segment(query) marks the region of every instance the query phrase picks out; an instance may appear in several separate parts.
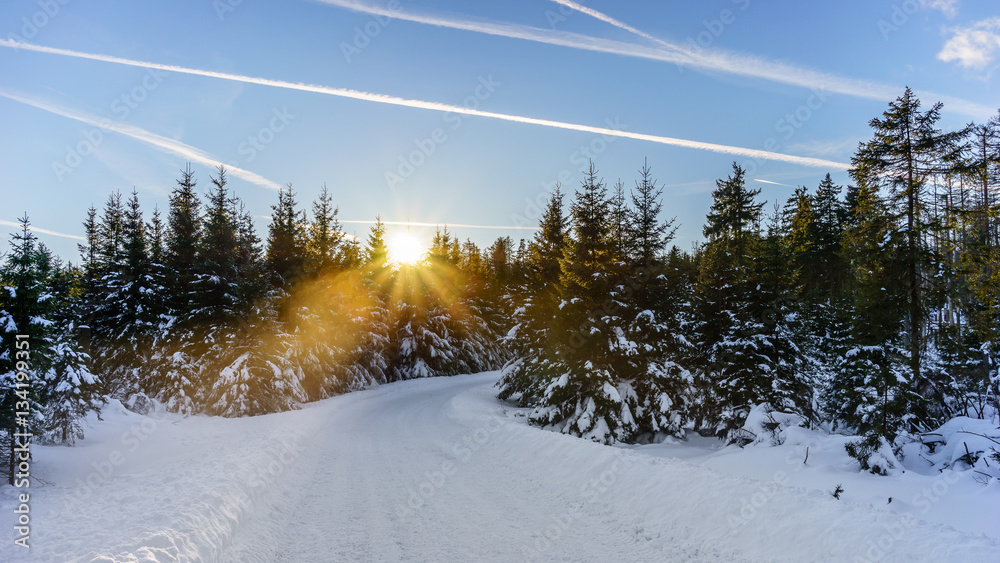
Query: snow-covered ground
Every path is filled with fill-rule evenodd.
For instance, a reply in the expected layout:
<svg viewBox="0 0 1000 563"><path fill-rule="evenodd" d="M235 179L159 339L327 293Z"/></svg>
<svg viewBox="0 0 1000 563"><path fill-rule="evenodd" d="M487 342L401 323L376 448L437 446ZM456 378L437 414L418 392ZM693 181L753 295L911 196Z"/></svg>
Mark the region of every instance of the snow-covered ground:
<svg viewBox="0 0 1000 563"><path fill-rule="evenodd" d="M32 472L42 480L31 485L31 549L14 546L14 495L9 486L2 489L2 561L440 561L449 560L518 561L1000 561L1000 487L979 485L969 473L911 471L885 478L857 472L842 452L842 438L818 436L799 429L780 447L721 448L714 439L631 447L607 447L526 426L520 413L495 399L496 372L397 383L329 399L292 412L243 419L187 418L161 413L142 416L109 404L101 421L89 420L87 439L74 448L36 447ZM829 494L838 484L844 489L839 501Z"/></svg>

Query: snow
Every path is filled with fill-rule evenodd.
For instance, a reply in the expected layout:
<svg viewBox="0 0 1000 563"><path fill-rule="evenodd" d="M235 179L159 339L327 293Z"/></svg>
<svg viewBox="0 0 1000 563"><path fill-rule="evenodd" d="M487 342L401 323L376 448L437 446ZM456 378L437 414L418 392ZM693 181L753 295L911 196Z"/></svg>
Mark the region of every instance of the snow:
<svg viewBox="0 0 1000 563"><path fill-rule="evenodd" d="M864 474L842 451L847 437L822 435L784 420L780 446L720 447L718 440L703 439L639 446L609 447L527 425L525 409L515 409L495 399L497 372L406 381L338 396L288 412L249 418L182 417L155 409L146 416L127 411L116 401L86 421L87 438L74 448L34 446L33 474L42 478L31 485L31 551L13 545L13 489L2 488L0 561L134 562L165 561L439 561L466 558L489 561L995 561L1000 550L1000 485L981 486L970 472L907 471L893 478ZM938 450L941 464L954 453L946 447ZM839 501L829 494L839 483L844 490Z"/></svg>

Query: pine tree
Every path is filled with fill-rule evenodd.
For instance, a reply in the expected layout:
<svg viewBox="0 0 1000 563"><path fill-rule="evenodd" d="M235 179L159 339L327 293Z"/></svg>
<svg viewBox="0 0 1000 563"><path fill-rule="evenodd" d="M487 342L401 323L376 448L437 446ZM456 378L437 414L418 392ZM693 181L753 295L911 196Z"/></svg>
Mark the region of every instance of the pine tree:
<svg viewBox="0 0 1000 563"><path fill-rule="evenodd" d="M516 308L514 292L517 277L513 243L511 237L499 237L485 251L484 269L485 285L478 293L475 304L494 333L498 335L506 335L514 325L513 315Z"/></svg>
<svg viewBox="0 0 1000 563"><path fill-rule="evenodd" d="M22 430L36 428L41 419L42 404L39 395L44 343L52 334L49 323L32 322L32 319L44 319L51 311L52 302L45 298L45 284L39 273L35 252L36 239L29 228L29 221L26 215L20 219L21 229L12 233L10 240L11 250L2 271L0 294L0 320L5 321L1 326L0 377L0 421L5 432L4 441L8 472L8 483L13 485L15 481L17 452L15 434ZM17 345L20 340L27 341L26 345ZM27 361L18 367L17 360ZM26 347L28 351L17 354ZM18 379L17 373L25 374Z"/></svg>
<svg viewBox="0 0 1000 563"><path fill-rule="evenodd" d="M93 320L88 324L92 327L93 357L95 371L108 374L106 381L109 393L115 394L125 382L125 378L120 370L121 366L108 356L116 353L118 340L128 320L126 306L121 298L124 286L128 284L125 248L125 211L120 192L115 192L108 197L99 221L96 226L100 243L97 248L95 266L95 283L93 289Z"/></svg>
<svg viewBox="0 0 1000 563"><path fill-rule="evenodd" d="M692 377L684 362L692 350L682 332L685 321L684 285L669 285L666 275L666 247L674 237L674 219L660 221L662 189L653 178L647 162L639 171L640 177L631 193L632 207L629 211L628 228L625 237L630 241L629 268L621 293L625 303L623 336L617 349L620 359L617 377L630 384L636 397L634 417L639 435L653 439L666 435L683 437Z"/></svg>
<svg viewBox="0 0 1000 563"><path fill-rule="evenodd" d="M170 195L164 264L168 277L168 303L171 315L185 315L195 301L192 295L192 284L195 280L198 263L198 251L202 234L202 222L199 198L195 190L196 184L189 164Z"/></svg>
<svg viewBox="0 0 1000 563"><path fill-rule="evenodd" d="M674 218L662 223L659 218L662 208L661 198L663 189L657 184L646 161L639 171L640 178L631 194L632 206L630 213L628 237L634 241L633 261L641 267L650 264L655 264L661 260L666 247L674 237L676 230Z"/></svg>
<svg viewBox="0 0 1000 563"><path fill-rule="evenodd" d="M253 216L240 201L237 217L235 272L236 276L236 298L240 308L244 308L266 293L266 282L264 275L263 253L261 247L262 242L256 232Z"/></svg>
<svg viewBox="0 0 1000 563"><path fill-rule="evenodd" d="M563 215L564 203L564 196L558 183L548 203L545 211L540 221L540 228L528 250L528 261L532 273L530 277L536 286L547 287L551 290L558 282L560 277L560 268L559 263L563 256L567 244L568 230L567 218Z"/></svg>
<svg viewBox="0 0 1000 563"><path fill-rule="evenodd" d="M210 179L214 187L209 192L202 223L202 236L199 242L198 253L199 258L194 285L197 298L190 318L197 324L212 325L228 325L238 317L243 304L239 289L239 274L237 267L240 257L240 229L236 198L229 193L224 166L219 166L216 177Z"/></svg>
<svg viewBox="0 0 1000 563"><path fill-rule="evenodd" d="M306 251L309 257L311 271L322 274L328 272L338 265L342 265L344 261L342 245L344 236L337 219L338 209L332 203L332 197L324 184L317 200L313 202L313 216L306 238Z"/></svg>
<svg viewBox="0 0 1000 563"><path fill-rule="evenodd" d="M504 366L502 377L498 383L500 400L516 400L520 406L533 407L539 405L548 382L562 375L556 360L552 320L557 315L560 298L559 275L559 263L564 253L568 239L566 218L564 214L562 189L557 185L549 200L533 240L521 253L526 264L527 280L523 291L525 295L520 301L512 304L515 308L513 315L514 325L507 333L506 342L514 357Z"/></svg>
<svg viewBox="0 0 1000 563"><path fill-rule="evenodd" d="M925 112L920 111L921 103L908 87L902 96L890 103L882 118L873 118L870 123L874 133L872 140L861 144L853 158L851 174L855 181L888 190L889 197L886 202L892 211L896 229L903 233L905 244L902 263L907 294L907 343L909 351L909 365L914 382L921 379L921 356L926 310L924 291L924 278L932 260L932 248L927 245L929 226L925 209L925 194L928 178L940 170L940 163L944 154L953 147L957 135L941 133L937 126L942 105L938 103Z"/></svg>
<svg viewBox="0 0 1000 563"><path fill-rule="evenodd" d="M278 204L272 206L272 220L269 230L266 257L269 269L276 277L276 285L289 287L304 273L305 257L305 213L298 210L291 183L285 188L279 192Z"/></svg>
<svg viewBox="0 0 1000 563"><path fill-rule="evenodd" d="M635 399L627 386L619 388L616 372L620 367L614 348L621 338L623 321L621 295L616 286L618 271L609 213L611 204L605 185L597 177L597 172L592 163L570 209L573 235L566 245L560 265L560 285L564 293L558 308L559 314L554 323L556 332L554 343L557 348L553 359L560 376L546 385L541 404L530 416L534 422L559 428L561 432L580 436L604 443L633 440L636 432L634 417Z"/></svg>
<svg viewBox="0 0 1000 563"><path fill-rule="evenodd" d="M984 124L976 125L969 129L969 156L960 170L971 186L970 200L966 207L971 207L971 221L972 232L961 237L961 254L958 265L969 294L964 312L968 315L968 323L975 337L974 343L965 335L953 335L957 340L965 341L964 350L970 344L978 344L981 356L980 380L988 383L991 372L995 380L1000 379L996 366L1000 364L1000 218L1000 204L996 195L1000 190L1000 113ZM993 381L994 397L1000 387L1000 382ZM955 350L957 355L964 356L968 352Z"/></svg>
<svg viewBox="0 0 1000 563"><path fill-rule="evenodd" d="M812 195L806 194L804 188L796 191L788 205L789 212L785 234L788 257L788 276L792 283L787 289L789 297L778 304L784 306L790 305L800 316L796 321L797 345L801 348L803 367L814 387L828 388L840 372L836 369L849 349L849 330L853 313L853 307L847 285L851 275L844 261L843 233L848 223L847 209L839 198L841 187L834 184L828 173ZM784 271L784 265L779 263L773 271ZM857 206L856 196L850 199Z"/></svg>
<svg viewBox="0 0 1000 563"><path fill-rule="evenodd" d="M395 380L476 372L498 368L503 358L494 335L482 318L481 312L467 295L470 287L468 278L459 266L462 261L462 253L456 252L457 240L445 229L436 230L426 260L418 267L402 267L394 273L392 301L395 325L391 340L390 378Z"/></svg>
<svg viewBox="0 0 1000 563"><path fill-rule="evenodd" d="M273 290L265 297L257 300L244 311L240 324L230 327L220 336L225 339L213 354L213 363L202 363L198 378L207 382L205 391L204 408L210 414L231 417L251 416L294 409L299 404L307 400L308 396L303 386L304 375L301 363L289 362L289 357L294 355L295 341L278 320L278 303L284 296L279 290Z"/></svg>
<svg viewBox="0 0 1000 563"><path fill-rule="evenodd" d="M845 256L851 269L852 317L847 349L834 369L835 376L824 393L825 410L832 415L836 423L845 425L864 436L848 449L866 469L870 458L884 445L894 441L906 418L920 412L921 398L916 394L911 373L907 368L899 327L907 315L906 258L907 241L905 234L896 228L896 219L875 186L859 181L851 228L845 232Z"/></svg>
<svg viewBox="0 0 1000 563"><path fill-rule="evenodd" d="M82 281L82 288L83 294L80 305L80 312L81 318L78 328L80 330L84 351L90 354L92 333L96 310L102 296L98 284L101 275L100 270L99 249L101 245L98 220L96 208L92 204L87 211L87 217L83 224L85 232L85 242L77 245L81 255L83 272Z"/></svg>
<svg viewBox="0 0 1000 563"><path fill-rule="evenodd" d="M368 385L389 382L393 376L391 363L392 347L391 335L395 326L390 298L392 274L388 265L388 255L385 226L379 216L370 229L366 246L363 251L353 243L357 257L358 270L340 278L341 287L355 296L355 300L345 303L345 318L349 319L349 333L353 335L356 343L349 347L346 359L341 364L341 372L338 378L342 385L341 390L357 389Z"/></svg>
<svg viewBox="0 0 1000 563"><path fill-rule="evenodd" d="M108 197L99 225L101 245L98 252L103 265L105 269L104 274L117 272L122 264L125 238L124 227L124 217L125 211L122 201L121 192L115 192Z"/></svg>
<svg viewBox="0 0 1000 563"><path fill-rule="evenodd" d="M633 242L630 236L631 227L629 223L631 218L624 183L619 179L612 188L608 203L608 219L611 229L610 235L615 260L623 265L632 253Z"/></svg>
<svg viewBox="0 0 1000 563"><path fill-rule="evenodd" d="M162 337L162 329L169 321L169 309L167 305L167 287L169 283L167 276L165 263L166 257L166 228L157 205L154 209L150 220L146 227L148 242L148 286L152 295L157 297L154 303L149 303L151 317L155 317L157 328L154 335L154 341L151 345L155 347L157 341Z"/></svg>
<svg viewBox="0 0 1000 563"><path fill-rule="evenodd" d="M100 261L99 254L102 243L100 238L99 225L96 208L92 205L88 210L86 219L83 223L85 234L85 243L78 244L78 249L81 255L83 268L85 273L85 292L90 293L97 293L97 281L100 276Z"/></svg>
<svg viewBox="0 0 1000 563"><path fill-rule="evenodd" d="M166 320L161 325L162 336L151 360L153 368L144 375L143 391L162 400L169 410L190 414L203 405L204 384L199 373L199 366L207 344L203 331L208 328L200 325L192 313L200 306L201 298L198 292L198 282L200 278L203 221L200 198L196 192L196 183L189 164L170 195L163 258L163 271L165 276L166 304Z"/></svg>
<svg viewBox="0 0 1000 563"><path fill-rule="evenodd" d="M125 207L122 218L122 244L121 257L105 276L102 301L96 312L102 338L97 360L111 394L125 398L139 390L137 370L145 368L160 325L162 290L153 280L148 237L137 192L133 193Z"/></svg>
<svg viewBox="0 0 1000 563"><path fill-rule="evenodd" d="M376 217L376 221L370 230L365 255L365 263L374 271L380 271L386 267L388 260L388 253L385 235L386 231L380 217Z"/></svg>
<svg viewBox="0 0 1000 563"><path fill-rule="evenodd" d="M11 235L11 250L0 272L0 368L0 404L3 408L0 421L5 432L4 442L9 456L9 482L13 485L15 474L15 431L31 431L46 441L71 444L83 435L78 419L99 406L98 390L99 380L88 369L86 356L77 346L75 326L69 316L60 316L59 311L74 308L70 295L53 289L54 278L60 275L60 266L43 245L38 244L26 215L20 219L21 230Z"/></svg>
<svg viewBox="0 0 1000 563"><path fill-rule="evenodd" d="M771 259L766 267L754 259L779 250L772 231L765 240L760 230L762 204L754 200L761 190L746 189L744 170L734 163L733 172L726 180L718 180L713 204L703 231L708 240L699 256L701 263L697 293L699 313L699 345L703 355L700 408L697 414L697 425L729 441L736 439L747 415L755 407L765 402L776 408L803 410L785 402L786 387L794 386L787 374L779 373L777 368L787 363L784 351L774 346L782 334L783 321L788 317L779 290L762 286L767 267L774 265Z"/></svg>
<svg viewBox="0 0 1000 563"><path fill-rule="evenodd" d="M752 259L748 252L751 246L759 237L759 226L763 204L755 201L761 190L747 190L745 183L745 171L734 162L732 175L724 180L717 180L711 210L707 216L703 233L708 239L701 253L701 278L699 284L699 297L703 330L702 341L703 345L711 346L720 341L734 320L735 310L748 300L750 278L749 271Z"/></svg>

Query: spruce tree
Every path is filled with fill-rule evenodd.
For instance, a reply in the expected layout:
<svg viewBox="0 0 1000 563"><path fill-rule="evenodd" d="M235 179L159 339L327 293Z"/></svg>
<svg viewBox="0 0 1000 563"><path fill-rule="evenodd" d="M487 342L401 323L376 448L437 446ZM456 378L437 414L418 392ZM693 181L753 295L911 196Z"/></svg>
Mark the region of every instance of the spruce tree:
<svg viewBox="0 0 1000 563"><path fill-rule="evenodd" d="M636 429L634 418L635 397L627 386L619 387L616 372L620 367L620 356L613 351L621 334L623 304L616 284L620 272L609 217L611 203L604 183L599 178L592 162L570 209L572 233L564 250L560 266L560 283L563 293L555 322L555 363L560 376L546 385L541 405L532 413L531 419L540 424L554 426L562 432L580 436L604 443L634 440Z"/></svg>
<svg viewBox="0 0 1000 563"><path fill-rule="evenodd" d="M881 118L873 118L869 124L873 131L873 139L861 144L853 158L851 173L856 182L887 190L889 196L886 201L893 214L894 228L903 234L905 241L902 264L907 295L906 308L906 333L911 376L914 381L921 380L921 355L926 316L924 281L931 262L933 249L927 245L929 224L925 208L925 195L928 178L939 171L942 157L954 144L957 135L942 133L937 127L942 105L938 103L926 111L920 111L921 102L908 87L902 96L891 102Z"/></svg>
<svg viewBox="0 0 1000 563"><path fill-rule="evenodd" d="M559 264L565 250L568 238L561 188L557 185L548 202L533 240L522 253L527 277L524 289L524 297L514 303L513 326L507 334L506 342L514 357L504 366L502 376L497 385L500 389L499 396L502 400L515 400L520 406L533 407L539 405L548 382L562 375L555 354L555 332L552 321L558 313L560 299Z"/></svg>
<svg viewBox="0 0 1000 563"><path fill-rule="evenodd" d="M701 263L697 293L699 316L698 344L702 355L699 408L695 413L697 427L731 441L752 408L772 397L763 391L763 375L757 366L763 359L758 349L764 328L760 312L755 280L754 255L761 243L760 225L762 204L755 201L761 190L748 190L745 184L745 171L734 162L732 175L723 180L717 180L712 204L703 232L708 239L700 253L699 259Z"/></svg>
<svg viewBox="0 0 1000 563"><path fill-rule="evenodd" d="M290 287L304 273L305 259L305 222L304 212L298 210L293 189L290 183L286 188L279 191L278 203L272 206L272 219L269 229L267 244L266 258L270 272L276 276L275 283L279 286Z"/></svg>
<svg viewBox="0 0 1000 563"><path fill-rule="evenodd" d="M86 413L99 407L99 379L88 369L86 354L78 347L76 327L71 316L59 313L76 307L70 292L56 288L57 277L64 275L59 264L31 232L29 219L26 215L20 219L21 229L11 235L11 249L0 271L0 317L4 322L0 327L0 404L3 408L0 421L6 434L4 438L10 457L8 466L10 483L14 482L15 454L16 442L12 439L17 430L32 432L44 441L71 444L83 435L79 421Z"/></svg>
<svg viewBox="0 0 1000 563"><path fill-rule="evenodd" d="M692 378L686 366L686 359L692 351L688 341L682 334L686 315L684 297L685 285L669 284L667 279L666 248L675 235L674 219L660 220L662 189L653 178L648 163L644 162L632 192L626 237L629 241L628 274L622 285L621 298L625 304L623 334L616 352L620 355L618 377L631 385L636 397L634 416L638 435L655 440L664 435L683 437L688 409L687 405Z"/></svg>
<svg viewBox="0 0 1000 563"><path fill-rule="evenodd" d="M139 389L138 369L145 368L160 325L161 300L164 296L161 288L154 279L147 232L137 193L135 189L125 207L122 219L122 232L123 242L120 261L105 276L104 293L97 315L100 320L98 325L104 334L98 354L100 370L104 374L109 393L124 399Z"/></svg>
<svg viewBox="0 0 1000 563"><path fill-rule="evenodd" d="M824 397L825 410L832 415L836 424L846 426L864 436L847 450L867 469L870 457L885 445L893 442L901 429L905 418L919 413L922 400L915 392L900 329L907 314L906 255L907 242L905 234L896 227L896 218L876 186L859 181L852 225L845 233L845 256L851 269L852 315L848 347L834 371L836 376L829 381Z"/></svg>
<svg viewBox="0 0 1000 563"><path fill-rule="evenodd" d="M329 272L336 266L344 262L342 245L344 237L337 218L338 210L332 203L332 197L324 183L318 199L312 204L313 217L306 235L306 250L310 263L309 270L321 274Z"/></svg>
<svg viewBox="0 0 1000 563"><path fill-rule="evenodd" d="M385 236L386 231L380 217L377 216L374 224L369 232L367 244L365 252L365 264L373 271L381 271L387 266L388 260L388 255L387 244Z"/></svg>
<svg viewBox="0 0 1000 563"><path fill-rule="evenodd" d="M971 224L971 232L961 237L961 255L958 265L969 293L969 302L965 308L969 323L981 352L981 379L988 381L991 373L996 374L996 367L1000 362L1000 201L996 195L1000 190L1000 113L985 123L970 127L968 138L968 157L959 170L971 187L965 214ZM994 383L994 394L998 387Z"/></svg>
<svg viewBox="0 0 1000 563"><path fill-rule="evenodd" d="M199 260L196 268L197 276L193 287L197 288L195 308L191 315L197 324L225 325L235 321L243 304L239 289L239 274L237 267L240 260L240 228L236 205L238 201L229 191L224 167L219 166L216 177L211 178L213 187L209 192L202 222L202 236L199 242L198 251Z"/></svg>
<svg viewBox="0 0 1000 563"><path fill-rule="evenodd" d="M183 317L187 314L195 300L192 294L192 284L195 280L198 263L198 254L202 232L201 203L195 190L196 184L190 165L187 165L170 196L167 224L166 247L164 258L164 264L168 277L168 302L171 315Z"/></svg>

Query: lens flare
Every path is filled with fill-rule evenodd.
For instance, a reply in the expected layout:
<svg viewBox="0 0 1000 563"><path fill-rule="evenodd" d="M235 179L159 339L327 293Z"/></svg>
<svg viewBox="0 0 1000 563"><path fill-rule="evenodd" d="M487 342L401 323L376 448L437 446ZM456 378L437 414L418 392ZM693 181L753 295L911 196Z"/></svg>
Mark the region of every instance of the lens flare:
<svg viewBox="0 0 1000 563"><path fill-rule="evenodd" d="M390 260L395 263L405 265L411 265L420 261L423 257L427 249L421 241L407 232L400 232L391 236L387 242L388 252Z"/></svg>

